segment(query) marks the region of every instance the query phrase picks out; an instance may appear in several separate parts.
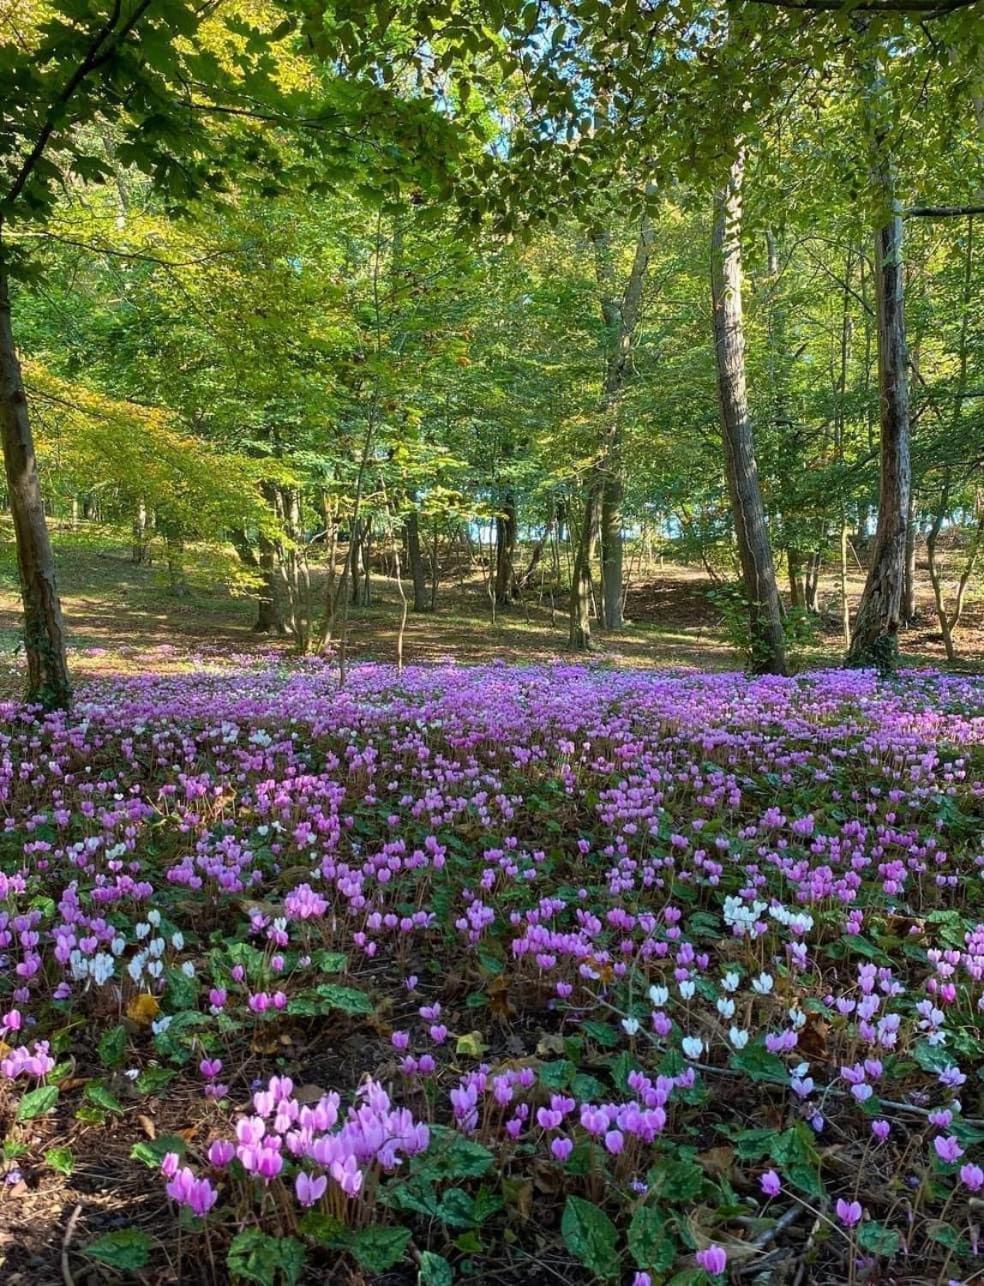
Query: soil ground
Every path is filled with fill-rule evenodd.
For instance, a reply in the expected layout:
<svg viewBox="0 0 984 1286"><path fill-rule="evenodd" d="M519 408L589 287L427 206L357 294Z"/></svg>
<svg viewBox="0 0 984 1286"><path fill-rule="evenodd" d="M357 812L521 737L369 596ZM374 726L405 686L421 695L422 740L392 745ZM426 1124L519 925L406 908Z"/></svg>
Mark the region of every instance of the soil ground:
<svg viewBox="0 0 984 1286"><path fill-rule="evenodd" d="M125 545L108 530L82 541L67 533L56 533L59 583L75 675L124 671L186 669L206 653L219 662L243 654L290 655L291 642L253 633L255 602L248 591L237 592L196 573L196 550L186 551L187 583L182 593L171 593L162 563L134 564ZM481 570L460 565L444 568L436 613L409 613L404 642L404 663L432 663L451 657L462 663L540 661L567 656L567 597L535 585L523 601L493 615ZM668 668L731 669L742 662L728 641L719 610L707 596L715 585L702 567L666 562L637 570L627 592L625 632L613 636L597 631L593 663ZM372 578L372 605L349 608L347 648L349 658L395 662L401 603L396 580L376 574ZM903 659L910 665L941 666L946 660L925 568L920 569L917 623L900 637ZM821 579L821 612L815 640L798 656L800 666L836 665L842 654L838 594L832 575ZM4 688L16 680L20 610L11 554L5 550L0 567L0 657L6 657ZM958 669L984 667L984 595L972 592L957 637ZM853 605L860 599L864 576L858 567L848 582ZM318 596L320 576L315 572L314 593Z"/></svg>

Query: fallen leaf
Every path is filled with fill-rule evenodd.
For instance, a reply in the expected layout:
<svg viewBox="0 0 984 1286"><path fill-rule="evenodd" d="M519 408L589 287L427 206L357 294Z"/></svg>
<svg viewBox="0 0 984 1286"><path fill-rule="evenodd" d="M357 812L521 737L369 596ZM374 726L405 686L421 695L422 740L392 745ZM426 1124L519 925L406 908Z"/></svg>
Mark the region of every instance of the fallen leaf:
<svg viewBox="0 0 984 1286"><path fill-rule="evenodd" d="M126 1016L140 1026L147 1027L156 1019L160 1010L160 1004L156 997L148 993L141 993L133 998L128 1004L126 1010Z"/></svg>

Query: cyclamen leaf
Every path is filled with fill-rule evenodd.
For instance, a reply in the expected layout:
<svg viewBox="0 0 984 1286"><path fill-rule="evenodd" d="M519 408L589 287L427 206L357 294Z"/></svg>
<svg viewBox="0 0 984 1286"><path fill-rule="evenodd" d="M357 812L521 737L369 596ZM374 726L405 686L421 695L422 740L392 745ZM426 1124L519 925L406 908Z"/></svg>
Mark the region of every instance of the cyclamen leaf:
<svg viewBox="0 0 984 1286"><path fill-rule="evenodd" d="M52 1110L59 1097L59 1088L47 1084L25 1094L19 1105L16 1118L18 1122L31 1120Z"/></svg>
<svg viewBox="0 0 984 1286"><path fill-rule="evenodd" d="M617 1250L617 1231L615 1225L604 1211L592 1203L570 1194L567 1199L562 1218L561 1230L565 1245L575 1258L598 1277L608 1280L619 1274L619 1258Z"/></svg>
<svg viewBox="0 0 984 1286"><path fill-rule="evenodd" d="M149 1262L151 1239L147 1233L134 1227L128 1227L105 1234L84 1247L84 1253L89 1257L122 1271L134 1271L142 1268Z"/></svg>
<svg viewBox="0 0 984 1286"><path fill-rule="evenodd" d="M441 1255L431 1251L421 1252L417 1282L417 1286L452 1286L454 1278L451 1266Z"/></svg>

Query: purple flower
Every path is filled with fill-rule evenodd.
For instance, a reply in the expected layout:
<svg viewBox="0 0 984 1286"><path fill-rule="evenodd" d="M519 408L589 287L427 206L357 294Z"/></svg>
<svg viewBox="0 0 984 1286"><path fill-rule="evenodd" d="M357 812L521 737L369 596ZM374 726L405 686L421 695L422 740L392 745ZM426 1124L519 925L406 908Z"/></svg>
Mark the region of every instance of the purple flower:
<svg viewBox="0 0 984 1286"><path fill-rule="evenodd" d="M763 1174L760 1179L760 1184L762 1192L771 1199L777 1196L781 1190L781 1181L779 1176L774 1170L770 1169Z"/></svg>
<svg viewBox="0 0 984 1286"><path fill-rule="evenodd" d="M836 1204L836 1213L838 1218L846 1227L851 1228L861 1221L863 1209L860 1203L855 1200L849 1202L842 1198L838 1198Z"/></svg>
<svg viewBox="0 0 984 1286"><path fill-rule="evenodd" d="M935 1151L940 1160L946 1163L955 1163L963 1154L963 1150L956 1137L952 1136L936 1136L933 1141Z"/></svg>
<svg viewBox="0 0 984 1286"><path fill-rule="evenodd" d="M567 1137L555 1137L551 1143L551 1153L558 1162L563 1163L567 1161L574 1147L573 1140Z"/></svg>
<svg viewBox="0 0 984 1286"><path fill-rule="evenodd" d="M215 1139L208 1149L208 1161L214 1166L220 1168L227 1166L235 1156L235 1145L229 1140Z"/></svg>
<svg viewBox="0 0 984 1286"><path fill-rule="evenodd" d="M704 1250L697 1252L695 1257L699 1266L712 1276L720 1275L724 1272L727 1264L727 1253L721 1246L713 1243Z"/></svg>
<svg viewBox="0 0 984 1286"><path fill-rule="evenodd" d="M960 1179L963 1185L973 1192L979 1191L984 1185L984 1171L981 1167L974 1164L966 1164L960 1168Z"/></svg>
<svg viewBox="0 0 984 1286"><path fill-rule="evenodd" d="M324 1195L327 1188L327 1176L323 1175L313 1177L300 1170L295 1179L295 1188L298 1200L302 1206L309 1207L317 1203Z"/></svg>
<svg viewBox="0 0 984 1286"><path fill-rule="evenodd" d="M891 1127L888 1121L883 1119L872 1120L871 1129L873 1136L880 1142L884 1142L889 1136Z"/></svg>

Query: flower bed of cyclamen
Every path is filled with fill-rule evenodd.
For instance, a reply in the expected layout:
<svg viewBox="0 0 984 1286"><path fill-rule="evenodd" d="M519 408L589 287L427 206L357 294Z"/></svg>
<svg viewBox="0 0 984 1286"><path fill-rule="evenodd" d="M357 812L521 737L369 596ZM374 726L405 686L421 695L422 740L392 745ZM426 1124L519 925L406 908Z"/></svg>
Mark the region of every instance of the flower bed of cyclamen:
<svg viewBox="0 0 984 1286"><path fill-rule="evenodd" d="M70 720L6 705L0 730L0 1101L8 1182L71 1181L77 1146L107 1124L132 1133L134 1171L150 1166L181 1234L183 1280L295 1281L331 1268L343 1279L450 1283L456 1274L532 1282L534 1261L573 1280L689 1284L780 1271L807 1281L968 1281L973 1276L984 1182L983 680L913 671L887 683L869 673L830 671L790 680L617 671L566 666L354 670L341 692L327 664L264 668L247 662L194 675L95 681L80 691ZM125 1273L166 1262L167 1227L110 1230L72 1252ZM198 1103L185 1130L148 1139L136 1125L181 1090Z"/></svg>

